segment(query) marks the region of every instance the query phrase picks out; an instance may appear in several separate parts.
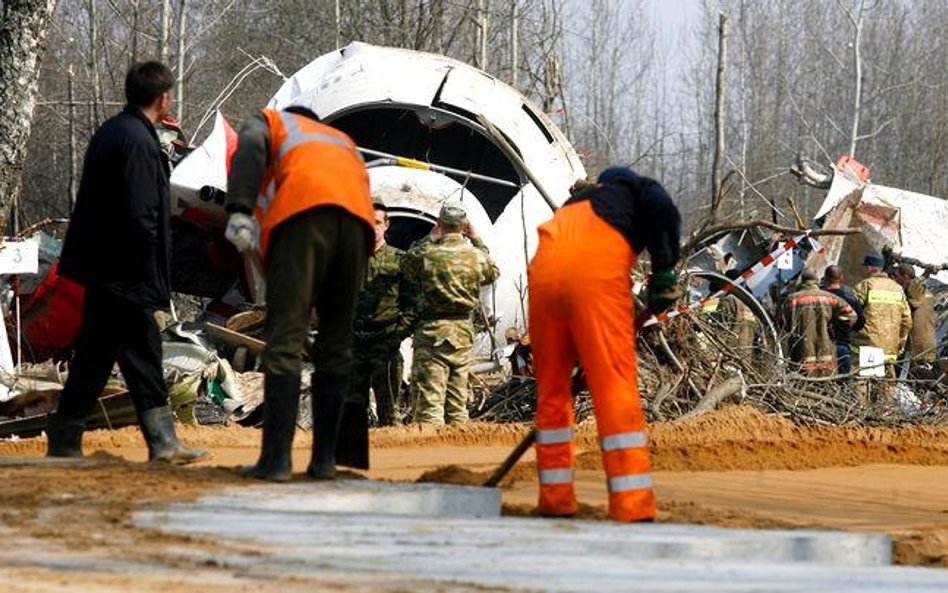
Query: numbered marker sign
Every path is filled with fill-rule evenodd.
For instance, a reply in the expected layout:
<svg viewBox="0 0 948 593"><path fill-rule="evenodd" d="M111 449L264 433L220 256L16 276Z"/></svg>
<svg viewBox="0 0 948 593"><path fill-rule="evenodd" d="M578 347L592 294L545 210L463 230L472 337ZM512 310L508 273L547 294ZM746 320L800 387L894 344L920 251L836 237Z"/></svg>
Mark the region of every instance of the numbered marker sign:
<svg viewBox="0 0 948 593"><path fill-rule="evenodd" d="M794 262L794 254L792 250L789 250L777 258L776 263L778 269L783 270L792 270Z"/></svg>
<svg viewBox="0 0 948 593"><path fill-rule="evenodd" d="M865 377L886 377L884 349L875 347L859 346L859 375Z"/></svg>
<svg viewBox="0 0 948 593"><path fill-rule="evenodd" d="M36 274L38 271L38 250L39 246L38 241L4 241L0 247L0 274Z"/></svg>

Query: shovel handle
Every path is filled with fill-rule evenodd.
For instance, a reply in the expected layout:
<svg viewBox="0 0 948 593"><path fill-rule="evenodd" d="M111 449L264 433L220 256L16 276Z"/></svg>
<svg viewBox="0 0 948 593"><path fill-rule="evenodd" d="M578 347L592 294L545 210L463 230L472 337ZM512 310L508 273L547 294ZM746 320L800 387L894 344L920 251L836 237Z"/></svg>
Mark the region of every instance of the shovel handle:
<svg viewBox="0 0 948 593"><path fill-rule="evenodd" d="M536 429L531 429L529 433L525 436L504 461L484 484L485 487L496 487L499 483L534 443L536 439Z"/></svg>

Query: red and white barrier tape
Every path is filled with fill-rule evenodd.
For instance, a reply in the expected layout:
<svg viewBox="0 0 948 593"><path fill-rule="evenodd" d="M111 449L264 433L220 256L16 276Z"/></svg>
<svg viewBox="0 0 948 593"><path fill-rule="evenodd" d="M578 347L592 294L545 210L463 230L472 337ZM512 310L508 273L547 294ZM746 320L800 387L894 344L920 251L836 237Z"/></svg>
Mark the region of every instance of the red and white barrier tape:
<svg viewBox="0 0 948 593"><path fill-rule="evenodd" d="M802 243L804 239L808 239L813 251L821 251L822 247L814 238L810 237L808 232L786 241L742 273L740 277L729 282L724 288L690 304L674 308L652 317L643 323L642 327L647 327L702 308L707 302L733 291L735 286L746 286L750 278L764 271L774 264L778 258Z"/></svg>

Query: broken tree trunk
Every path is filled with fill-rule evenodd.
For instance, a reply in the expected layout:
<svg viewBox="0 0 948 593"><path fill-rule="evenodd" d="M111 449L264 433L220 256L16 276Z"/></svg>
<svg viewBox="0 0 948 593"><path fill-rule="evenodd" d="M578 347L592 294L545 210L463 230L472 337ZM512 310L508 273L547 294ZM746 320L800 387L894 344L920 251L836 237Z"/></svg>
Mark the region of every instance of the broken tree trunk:
<svg viewBox="0 0 948 593"><path fill-rule="evenodd" d="M722 11L719 15L719 37L718 60L715 93L715 109L714 113L716 142L712 167L712 192L711 213L717 212L722 190L722 173L725 149L726 149L724 120L725 102L726 40L727 13Z"/></svg>
<svg viewBox="0 0 948 593"><path fill-rule="evenodd" d="M234 346L247 348L247 350L254 354L262 353L265 346L265 342L261 340L257 339L218 325L213 323L207 322L205 328L207 332L212 338L225 342Z"/></svg>
<svg viewBox="0 0 948 593"><path fill-rule="evenodd" d="M685 420L713 410L726 398L741 392L745 385L742 374L738 373L710 389L691 411L681 416L678 420Z"/></svg>
<svg viewBox="0 0 948 593"><path fill-rule="evenodd" d="M829 189L831 185L834 174L833 170L827 171L823 170L817 165L808 159L800 152L798 152L794 163L790 166L789 171L799 179L803 184L819 189Z"/></svg>
<svg viewBox="0 0 948 593"><path fill-rule="evenodd" d="M32 125L32 118L37 96L40 67L52 15L56 5L56 0L9 0L3 2L0 24L0 138L4 138L0 145L0 212L7 213L10 205L17 202L21 189L21 176Z"/></svg>

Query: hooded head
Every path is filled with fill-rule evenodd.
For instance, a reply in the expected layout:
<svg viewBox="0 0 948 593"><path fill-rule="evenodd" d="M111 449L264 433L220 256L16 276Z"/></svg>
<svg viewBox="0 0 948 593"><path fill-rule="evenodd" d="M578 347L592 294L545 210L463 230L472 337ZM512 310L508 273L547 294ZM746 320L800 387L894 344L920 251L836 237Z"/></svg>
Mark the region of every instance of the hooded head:
<svg viewBox="0 0 948 593"><path fill-rule="evenodd" d="M598 182L603 184L619 180L636 181L640 178L632 169L626 167L616 166L612 166L602 171L597 180Z"/></svg>
<svg viewBox="0 0 948 593"><path fill-rule="evenodd" d="M291 105L284 108L284 111L309 118L310 119L319 123L321 120L317 114L310 108L302 105Z"/></svg>

